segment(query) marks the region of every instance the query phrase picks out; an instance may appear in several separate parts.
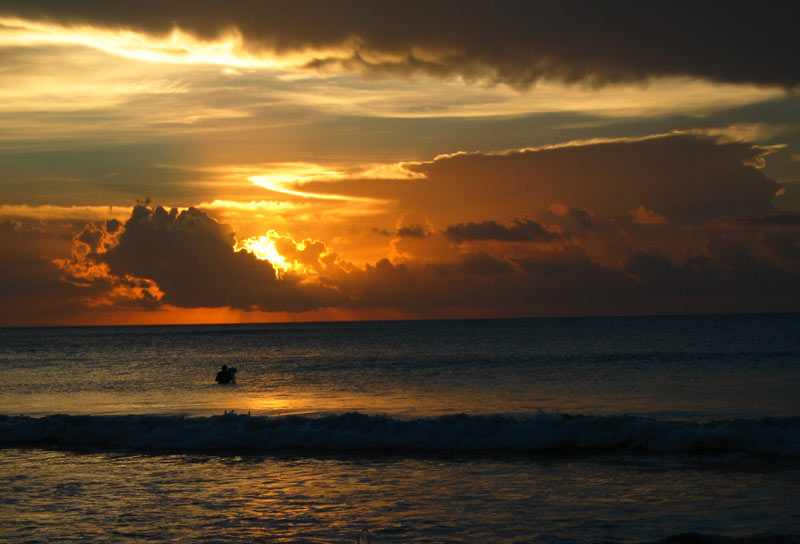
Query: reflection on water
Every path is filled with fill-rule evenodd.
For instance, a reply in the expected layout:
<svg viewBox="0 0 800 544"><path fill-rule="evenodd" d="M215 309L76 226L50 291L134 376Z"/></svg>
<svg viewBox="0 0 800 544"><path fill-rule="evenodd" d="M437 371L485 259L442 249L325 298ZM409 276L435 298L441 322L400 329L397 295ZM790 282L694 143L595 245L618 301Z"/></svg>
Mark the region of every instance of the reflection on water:
<svg viewBox="0 0 800 544"><path fill-rule="evenodd" d="M237 456L85 454L14 449L0 451L0 503L5 511L3 526L7 542L71 540L85 542L288 542L353 543L366 528L373 543L441 542L544 542L651 541L691 530L735 536L751 535L754 525L765 534L792 532L800 472L759 470L728 472L724 466L685 462L667 468L660 462L650 464L646 458L552 459L469 457L462 458Z"/></svg>
<svg viewBox="0 0 800 544"><path fill-rule="evenodd" d="M179 413L206 415L232 410L264 415L350 411L416 416L452 413L527 413L539 411L577 413L645 413L698 419L800 415L800 369L795 358L800 349L800 316L729 316L722 317L567 319L168 327L122 327L31 329L0 329L0 413ZM222 363L239 368L237 386L216 386L213 378Z"/></svg>
<svg viewBox="0 0 800 544"><path fill-rule="evenodd" d="M219 326L0 329L0 414L119 414L114 418L4 419L21 444L33 445L53 430L72 451L0 448L0 535L9 543L67 540L78 542L282 542L353 543L366 528L373 543L446 542L547 542L650 541L689 531L741 536L797 532L799 474L794 416L800 416L799 315L778 316L571 319ZM182 443L217 446L232 435L227 422L235 419L247 446L252 425L267 427L275 421L232 416L199 421L172 417L140 418L129 414L218 415L231 410L257 415L310 414L357 411L393 417L360 419L368 427L393 421L385 436L406 438L406 447L378 457L358 448L330 457L304 447L282 456L172 455L107 453L130 444L139 451L157 451L166 436ZM430 430L421 440L445 436L453 444L503 435L505 441L552 439L554 444L592 444L580 454L513 455L514 448L495 450L496 455L473 456L455 446L425 457L411 452L419 441L416 425ZM538 417L535 426L498 427L492 414L529 414L539 412L617 415L609 418ZM238 367L238 385L218 386L212 381L221 364ZM460 413L489 414L480 418L452 417L437 427L410 417ZM699 425L667 423L662 419L729 420L705 426L699 447L692 449ZM362 438L347 427L360 416L329 417L354 445ZM315 427L312 443L329 444L340 439L324 425ZM278 430L304 445L304 436L290 426ZM87 428L106 452L87 449ZM609 451L606 436L622 440L623 448ZM734 445L722 455L717 436ZM630 449L644 440L654 448ZM109 425L119 433L109 443Z"/></svg>

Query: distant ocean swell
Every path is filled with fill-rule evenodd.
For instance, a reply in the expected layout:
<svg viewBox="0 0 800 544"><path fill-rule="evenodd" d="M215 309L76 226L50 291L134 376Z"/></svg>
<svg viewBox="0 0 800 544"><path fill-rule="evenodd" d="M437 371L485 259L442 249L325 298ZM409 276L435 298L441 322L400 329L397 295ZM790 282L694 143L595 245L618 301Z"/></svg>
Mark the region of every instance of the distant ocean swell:
<svg viewBox="0 0 800 544"><path fill-rule="evenodd" d="M675 422L632 416L573 416L561 414L538 413L526 417L454 415L405 420L354 413L318 417L296 416L265 417L230 413L212 417L191 417L160 415L83 416L55 415L36 418L25 416L0 416L0 444L4 447L52 447L162 451L251 450L263 451L298 450L425 452L440 451L510 453L565 451L588 451L678 453L724 452L774 455L800 459L800 418L773 418L758 420L726 420L703 423Z"/></svg>

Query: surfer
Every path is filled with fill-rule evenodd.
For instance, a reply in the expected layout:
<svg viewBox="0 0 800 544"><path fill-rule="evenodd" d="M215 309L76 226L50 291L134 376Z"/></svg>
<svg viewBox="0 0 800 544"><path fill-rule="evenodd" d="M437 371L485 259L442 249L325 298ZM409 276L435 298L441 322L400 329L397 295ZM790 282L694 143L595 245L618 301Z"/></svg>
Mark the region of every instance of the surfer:
<svg viewBox="0 0 800 544"><path fill-rule="evenodd" d="M215 377L215 381L219 384L227 384L236 383L235 375L237 371L235 367L228 368L227 365L222 365L220 370Z"/></svg>

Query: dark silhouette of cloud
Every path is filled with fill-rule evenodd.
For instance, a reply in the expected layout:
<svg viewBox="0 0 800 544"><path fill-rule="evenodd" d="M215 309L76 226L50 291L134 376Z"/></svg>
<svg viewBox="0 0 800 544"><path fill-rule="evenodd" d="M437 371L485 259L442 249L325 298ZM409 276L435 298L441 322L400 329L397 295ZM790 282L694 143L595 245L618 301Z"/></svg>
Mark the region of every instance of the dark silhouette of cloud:
<svg viewBox="0 0 800 544"><path fill-rule="evenodd" d="M445 234L448 238L457 243L465 241L493 241L516 242L548 242L561 237L557 234L551 233L536 221L526 218L516 218L507 225L502 225L494 221L486 221L478 223L465 223L449 226L445 229Z"/></svg>
<svg viewBox="0 0 800 544"><path fill-rule="evenodd" d="M569 212L570 216L581 226L586 229L592 229L594 225L592 218L592 214L588 210L582 209L571 209Z"/></svg>
<svg viewBox="0 0 800 544"><path fill-rule="evenodd" d="M781 257L796 265L800 265L800 231L789 232L782 230L768 230L761 235L761 243Z"/></svg>
<svg viewBox="0 0 800 544"><path fill-rule="evenodd" d="M287 237L281 247L299 251L291 258L313 264L328 259L311 281L289 274L277 278L271 264L243 251L234 251L231 229L201 211L193 209L182 211L137 206L124 226L112 220L103 225L89 224L72 239L72 254L67 258L43 257L42 249L54 241L44 232L22 228L18 222L0 221L0 322L9 323L60 316L93 308L152 309L168 304L179 308L228 307L249 310L300 312L326 307L350 309L391 308L421 316L504 316L634 314L638 313L794 311L800 303L800 240L798 229L712 226L705 230L706 244L678 258L659 248L626 248L618 263L599 263L588 254L579 239L560 240L558 244L493 244L487 250L462 252L464 246L451 246L450 254L390 262L387 258L362 267L334 261L335 255L321 243L300 247ZM603 229L590 230L591 237L605 236Z"/></svg>
<svg viewBox="0 0 800 544"><path fill-rule="evenodd" d="M235 28L241 33L246 48L253 52L267 50L282 53L314 49L319 52L309 66L323 70L333 66L373 74L404 74L418 72L444 77L458 76L475 80L489 80L523 88L541 79L598 84L621 82L638 82L661 76L691 76L723 82L746 83L792 87L800 83L800 66L796 61L794 2L771 2L756 14L750 4L700 4L686 1L654 3L631 0L560 2L461 0L434 2L415 0L401 3L348 0L321 2L290 0L263 2L257 0L181 2L151 1L124 3L95 0L74 3L51 0L5 0L0 13L70 24L88 23L109 28L128 28L163 36L177 26L204 39L213 39ZM344 47L346 54L334 54L332 48Z"/></svg>
<svg viewBox="0 0 800 544"><path fill-rule="evenodd" d="M512 272L513 268L511 264L504 260L495 258L484 252L466 253L461 264L462 270L468 274L487 277L507 274Z"/></svg>
<svg viewBox="0 0 800 544"><path fill-rule="evenodd" d="M725 269L714 266L712 261L706 256L701 257L697 256L681 264L675 264L663 253L655 249L645 251L637 251L630 256L624 268L625 272L635 278L637 284L643 295L651 297L656 296L666 297L718 295L727 288L729 283Z"/></svg>
<svg viewBox="0 0 800 544"><path fill-rule="evenodd" d="M751 218L776 213L772 200L782 187L759 168L771 150L749 142L726 142L713 137L683 132L636 139L620 139L570 144L497 153L465 152L439 156L430 161L406 163L404 167L425 178L406 180L346 180L330 182L310 182L298 186L304 190L322 194L329 193L397 200L401 209L415 210L436 225L453 225L520 216L542 217L555 209L563 215L577 214L574 227L597 228L596 217L612 220L623 226L634 224L637 209L651 210L664 221L653 224L677 228L705 223L712 220L734 217Z"/></svg>
<svg viewBox="0 0 800 544"><path fill-rule="evenodd" d="M633 140L615 140L493 154L461 153L407 165L425 179L324 182L305 184L315 190L395 199L398 210L416 210L401 214L388 258L361 267L343 261L320 240L306 239L301 244L286 236L272 236L278 250L287 260L313 270L307 277L290 271L277 275L270 263L244 251L234 251L233 229L194 207L181 212L138 204L124 225L118 221L85 225L71 240L44 232L49 225L26 229L19 221L0 221L0 298L5 308L4 323L15 319L8 307L20 307L30 315L61 315L88 306L112 308L203 307L295 312L331 307L349 309L391 308L422 316L615 314L630 313L795 311L800 303L800 227L796 213L776 210L771 201L781 186L757 168L767 150L749 143L726 143L698 135L678 134ZM657 212L664 222L636 223L635 210Z"/></svg>
<svg viewBox="0 0 800 544"><path fill-rule="evenodd" d="M467 315L486 313L512 316L549 315L575 315L739 311L794 311L800 301L800 273L772 265L739 247L743 254L736 258L708 254L675 263L656 251L650 254L636 253L620 268L599 265L578 249L565 253L547 252L520 259L505 259L482 252L468 253L455 263L434 262L418 265L381 261L364 269L352 270L330 282L348 297L342 306L354 308L393 307L425 315L438 315L449 308L458 308Z"/></svg>
<svg viewBox="0 0 800 544"><path fill-rule="evenodd" d="M0 325L13 325L51 323L63 317L83 310L82 302L86 296L99 296L111 287L106 283L99 283L90 287L81 287L64 280L62 268L52 259L69 251L69 242L58 235L49 235L38 228L25 228L19 221L4 219L0 221Z"/></svg>
<svg viewBox="0 0 800 544"><path fill-rule="evenodd" d="M336 293L327 288L301 284L301 278L290 275L278 278L271 263L244 251L234 251L234 236L230 227L220 223L195 207L181 212L174 208L168 212L162 207L151 208L138 204L113 245L106 251L99 251L103 237L111 233L107 226L103 233L84 232L76 239L90 245L92 251L84 257L91 262L107 264L114 277L151 279L163 293L162 303L188 308L199 307L229 307L246 310L283 311L299 312L333 304L338 301ZM313 247L309 252L319 256L319 248Z"/></svg>
<svg viewBox="0 0 800 544"><path fill-rule="evenodd" d="M418 213L406 213L399 218L397 224L397 235L401 238L424 239L432 234L432 230L431 226L424 216Z"/></svg>
<svg viewBox="0 0 800 544"><path fill-rule="evenodd" d="M389 307L432 316L448 315L448 309L459 315L586 315L721 312L750 312L795 311L800 300L800 271L795 267L782 267L768 261L745 241L715 235L701 252L676 260L657 249L633 251L617 267L598 264L576 246L545 251L534 250L524 257L503 257L485 252L467 253L454 262L394 263L384 259L372 265L339 273L328 280L347 296L347 306L360 308ZM794 242L781 241L784 247L795 249Z"/></svg>
<svg viewBox="0 0 800 544"><path fill-rule="evenodd" d="M405 238L424 238L428 235L421 225L417 225L411 226L401 227L397 229L398 236Z"/></svg>
<svg viewBox="0 0 800 544"><path fill-rule="evenodd" d="M631 212L644 207L658 212L665 222L676 225L695 224L726 216L750 217L775 212L771 201L781 187L755 166L768 151L751 143L733 142L724 143L712 138L688 134L673 134L632 140L616 140L491 154L481 153L460 153L442 156L430 161L407 165L410 170L425 175L426 179L409 181L392 187L405 207L422 210L428 217L449 220L448 210L456 211L463 217L499 217L543 212L556 203L580 210L585 210L626 224L634 221ZM445 201L451 204L446 210L437 204Z"/></svg>
<svg viewBox="0 0 800 544"><path fill-rule="evenodd" d="M730 224L749 227L767 227L771 226L782 227L800 227L800 212L784 211L776 211L766 214L749 217L738 217L729 219Z"/></svg>
<svg viewBox="0 0 800 544"><path fill-rule="evenodd" d="M278 278L270 264L244 252L234 252L232 230L199 210L170 211L138 205L124 227L114 223L85 230L76 237L75 262L106 265L118 291L124 281L150 280L159 291L145 283L134 286L130 299L146 305L146 293L161 294L160 303L184 307L222 307L297 312L324 307L359 308L392 308L426 315L461 314L528 315L790 310L800 297L800 270L797 265L793 215L776 211L770 201L780 186L755 167L766 150L749 143L725 143L698 135L677 134L634 140L618 140L496 154L461 153L407 166L426 178L397 182L374 181L375 190L398 201L400 209L419 211L403 214L397 224L398 239L394 256L362 267L343 262L321 242L303 243L303 251L291 238L279 237L279 251L293 261L316 266L313 282L290 273ZM473 216L512 218L517 209L540 210L547 226L530 215L504 223L496 219L474 220ZM665 221L640 225L631 210L655 210ZM333 191L356 187L369 195L369 183L340 181L310 187L334 186ZM91 267L75 268L75 280L91 281ZM442 221L452 217L470 218L459 222ZM450 225L441 230L434 229L433 224Z"/></svg>

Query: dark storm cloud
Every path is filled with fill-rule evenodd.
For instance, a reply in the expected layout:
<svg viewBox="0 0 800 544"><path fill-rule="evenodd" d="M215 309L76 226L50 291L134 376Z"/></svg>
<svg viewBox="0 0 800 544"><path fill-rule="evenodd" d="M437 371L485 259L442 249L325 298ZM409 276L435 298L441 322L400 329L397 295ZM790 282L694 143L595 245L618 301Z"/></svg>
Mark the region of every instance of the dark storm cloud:
<svg viewBox="0 0 800 544"><path fill-rule="evenodd" d="M456 225L448 226L445 230L446 237L457 243L465 241L493 241L516 242L547 242L561 237L548 231L539 223L527 218L517 218L507 225L502 225L494 221L486 221L478 223L461 223Z"/></svg>
<svg viewBox="0 0 800 544"><path fill-rule="evenodd" d="M775 236L775 231L743 236L736 232L709 232L706 245L701 252L677 262L669 258L657 248L633 252L624 265L623 272L635 281L637 296L644 301L659 301L679 312L695 311L699 307L716 312L755 311L795 311L800 300L800 270L792 260L798 253L797 239L792 236ZM785 261L776 261L763 251L771 245L772 250Z"/></svg>
<svg viewBox="0 0 800 544"><path fill-rule="evenodd" d="M478 276L495 276L507 274L513 271L512 265L504 260L495 258L484 252L477 252L475 253L469 253L464 256L461 266L464 272Z"/></svg>
<svg viewBox="0 0 800 544"><path fill-rule="evenodd" d="M152 209L141 205L134 208L131 218L126 223L115 245L105 253L91 253L90 258L108 265L112 274L119 277L145 278L154 281L164 294L161 302L181 307L229 307L247 310L284 311L305 311L334 303L337 299L333 292L325 288L301 285L298 279L286 278L278 279L271 264L243 251L234 252L234 237L231 229L199 210L192 208L179 213L175 208L168 212L162 206ZM95 236L83 234L77 238L96 243Z"/></svg>
<svg viewBox="0 0 800 544"><path fill-rule="evenodd" d="M501 153L461 153L441 156L426 162L406 164L406 168L425 177L401 182L383 180L359 180L335 182L313 182L300 186L310 192L347 194L397 200L403 209L417 210L437 225L468 225L453 232L466 237L470 230L481 230L480 222L529 215L540 216L556 205L566 210L580 210L573 218L582 228L595 225L593 215L631 225L642 206L674 226L693 225L725 217L754 217L777 212L771 201L782 187L757 167L769 151L752 143L722 142L714 138L690 134L672 134L641 139L625 139L531 149ZM482 226L483 231L502 231L502 225L489 224Z"/></svg>
<svg viewBox="0 0 800 544"><path fill-rule="evenodd" d="M407 226L401 227L397 229L397 235L403 238L425 238L428 234L421 225L415 225L413 226Z"/></svg>
<svg viewBox="0 0 800 544"><path fill-rule="evenodd" d="M604 266L595 262L578 248L555 252L537 252L521 258L504 259L484 253L469 253L455 263L431 262L418 266L384 260L341 275L333 280L341 291L347 295L351 307L391 307L431 316L443 315L442 310L460 308L460 315L503 315L507 316L644 314L722 312L756 312L795 311L800 300L800 272L767 263L745 245L729 240L712 240L705 252L675 262L656 249L633 252L625 260L621 268Z"/></svg>
<svg viewBox="0 0 800 544"><path fill-rule="evenodd" d="M741 217L733 218L729 220L731 224L736 225L752 227L766 227L771 226L782 227L800 227L800 212L792 212L776 211L776 212L750 217Z"/></svg>
<svg viewBox="0 0 800 544"><path fill-rule="evenodd" d="M391 233L387 230L382 228L376 227L372 227L369 232L373 235L387 237L391 236Z"/></svg>
<svg viewBox="0 0 800 544"><path fill-rule="evenodd" d="M780 229L779 231L767 231L762 234L761 239L762 244L773 251L778 255L796 265L800 265L800 231L788 232Z"/></svg>
<svg viewBox="0 0 800 544"><path fill-rule="evenodd" d="M592 229L594 225L591 212L587 210L583 209L571 209L569 212L570 217L575 221L581 226L586 229Z"/></svg>
<svg viewBox="0 0 800 544"><path fill-rule="evenodd" d="M649 296L664 296L668 297L681 296L719 295L721 291L729 287L729 279L725 269L713 265L712 261L705 255L697 256L681 264L675 264L665 255L657 250L653 249L646 251L639 251L632 254L625 265L625 272L634 277L643 293Z"/></svg>
<svg viewBox="0 0 800 544"><path fill-rule="evenodd" d="M62 237L49 235L39 229L24 228L19 221L0 219L0 325L22 325L30 323L50 323L81 309L79 298L91 294L98 295L107 289L108 285L98 285L91 289L84 289L63 280L61 268L53 261L53 257L69 251L69 242Z"/></svg>
<svg viewBox="0 0 800 544"><path fill-rule="evenodd" d="M204 38L213 38L235 26L242 34L247 48L286 52L351 44L355 47L347 56L318 56L312 65L323 69L331 65L381 74L421 72L445 77L457 75L470 79L488 79L523 88L542 78L596 84L638 81L660 76L692 76L727 82L744 82L791 87L800 82L800 63L796 62L795 3L787 1L770 2L762 7L744 3L642 2L632 0L560 2L532 2L527 0L487 1L446 1L370 2L340 0L336 2L242 0L234 3L215 0L188 2L175 1L111 2L96 0L80 2L5 0L0 13L73 24L88 22L99 26L130 28L163 35L176 26Z"/></svg>
<svg viewBox="0 0 800 544"><path fill-rule="evenodd" d="M43 322L101 306L107 309L154 308L167 304L179 307L233 307L238 309L299 312L322 307L359 308L394 308L422 316L502 316L625 314L645 313L794 311L800 300L800 229L718 228L707 231L706 245L679 259L658 249L629 249L617 265L595 262L577 240L552 246L515 244L515 256L484 250L450 254L447 258L405 262L384 260L362 267L332 263L319 271L317 287L291 277L276 278L271 264L244 252L234 252L231 229L194 208L181 212L137 206L124 226L112 220L101 226L90 223L72 238L72 255L67 259L54 259L42 253L50 238L45 232L23 229L19 222L0 221L0 324ZM310 249L318 257L327 251L322 246Z"/></svg>

